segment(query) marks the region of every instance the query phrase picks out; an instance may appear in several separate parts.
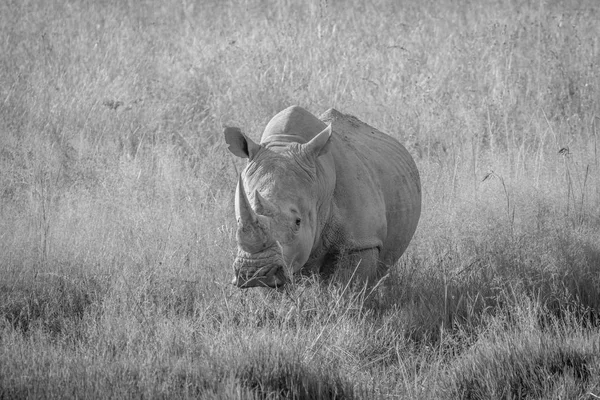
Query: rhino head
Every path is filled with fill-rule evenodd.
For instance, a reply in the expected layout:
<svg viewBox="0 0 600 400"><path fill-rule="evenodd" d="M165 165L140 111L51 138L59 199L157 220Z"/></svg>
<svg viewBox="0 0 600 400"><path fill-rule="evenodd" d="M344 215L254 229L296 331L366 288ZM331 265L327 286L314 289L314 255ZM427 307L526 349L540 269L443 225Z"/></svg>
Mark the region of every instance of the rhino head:
<svg viewBox="0 0 600 400"><path fill-rule="evenodd" d="M236 238L238 246L237 256L233 264L234 276L232 283L241 288L260 286L269 287L281 287L297 272L304 266L317 243L322 227L319 220L322 216L324 191L319 187L323 178L318 176L321 168L317 159L327 153L331 135L331 126L328 126L306 143L284 142L265 144L257 144L241 132L239 128L226 128L224 134L230 150L234 155L248 159L248 165L239 177L235 200L235 211L237 222Z"/></svg>

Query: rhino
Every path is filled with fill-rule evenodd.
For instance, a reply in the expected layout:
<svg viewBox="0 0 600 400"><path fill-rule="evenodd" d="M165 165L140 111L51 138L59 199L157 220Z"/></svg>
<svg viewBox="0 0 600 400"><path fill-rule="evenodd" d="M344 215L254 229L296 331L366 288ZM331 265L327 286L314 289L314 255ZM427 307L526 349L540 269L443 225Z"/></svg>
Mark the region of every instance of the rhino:
<svg viewBox="0 0 600 400"><path fill-rule="evenodd" d="M237 127L224 128L224 137L230 151L236 156L248 159L247 165L239 177L235 197L237 255L233 263L234 277L232 283L240 288L259 287L281 288L297 274L319 274L327 278L344 268L348 279L370 282L380 279L405 251L417 227L421 211L421 189L419 172L413 159L405 147L396 140L354 117L330 108L319 118L299 106L292 106L276 114L266 126L258 145Z"/></svg>

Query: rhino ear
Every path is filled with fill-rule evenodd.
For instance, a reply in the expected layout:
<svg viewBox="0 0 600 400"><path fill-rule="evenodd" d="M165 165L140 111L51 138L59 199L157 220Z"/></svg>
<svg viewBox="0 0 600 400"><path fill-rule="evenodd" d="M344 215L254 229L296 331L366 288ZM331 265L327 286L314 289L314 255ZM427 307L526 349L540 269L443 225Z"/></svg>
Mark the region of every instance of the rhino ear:
<svg viewBox="0 0 600 400"><path fill-rule="evenodd" d="M246 158L253 159L256 154L260 148L260 145L252 141L252 140L242 133L240 129L236 127L225 127L224 131L225 141L229 146L229 150L235 155L242 158Z"/></svg>
<svg viewBox="0 0 600 400"><path fill-rule="evenodd" d="M314 155L312 156L317 157L327 153L329 149L330 141L331 143L332 128L331 124L312 139L307 143L303 145L304 148L307 154Z"/></svg>

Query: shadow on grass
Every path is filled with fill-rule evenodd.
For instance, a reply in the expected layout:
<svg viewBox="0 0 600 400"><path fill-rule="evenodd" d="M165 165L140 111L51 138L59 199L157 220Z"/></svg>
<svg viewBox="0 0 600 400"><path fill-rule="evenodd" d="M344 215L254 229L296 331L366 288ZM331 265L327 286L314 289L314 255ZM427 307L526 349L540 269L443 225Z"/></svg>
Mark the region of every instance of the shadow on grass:
<svg viewBox="0 0 600 400"><path fill-rule="evenodd" d="M470 350L450 368L448 379L448 398L473 399L491 399L510 398L517 399L546 397L553 392L552 398L580 398L592 387L599 383L598 377L591 374L600 364L597 346L593 339L572 331L565 333L516 333L504 332L482 340Z"/></svg>
<svg viewBox="0 0 600 400"><path fill-rule="evenodd" d="M81 281L64 276L49 274L41 274L34 278L21 280L13 282L0 282L0 317L16 330L26 334L34 328L41 328L50 334L56 336L65 334L70 336L78 335L78 325L91 305L102 301L102 290L98 282L92 279Z"/></svg>
<svg viewBox="0 0 600 400"><path fill-rule="evenodd" d="M268 349L266 346L259 351L254 351L246 354L246 358L236 366L235 377L243 386L248 388L260 398L326 399L350 399L355 398L354 390L351 383L343 379L332 370L327 371L317 365L309 365L303 362L288 351Z"/></svg>
<svg viewBox="0 0 600 400"><path fill-rule="evenodd" d="M139 300L140 301L151 304L161 309L165 313L172 316L183 317L197 317L202 309L201 305L207 302L206 287L198 281L187 280L172 278L159 278L148 281Z"/></svg>

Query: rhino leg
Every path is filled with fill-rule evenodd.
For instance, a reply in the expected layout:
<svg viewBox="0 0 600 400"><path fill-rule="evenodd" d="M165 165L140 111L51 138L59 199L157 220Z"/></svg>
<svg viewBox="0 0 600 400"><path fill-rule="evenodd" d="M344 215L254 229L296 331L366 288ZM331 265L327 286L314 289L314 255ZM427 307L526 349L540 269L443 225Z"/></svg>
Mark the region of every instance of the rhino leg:
<svg viewBox="0 0 600 400"><path fill-rule="evenodd" d="M373 285L384 275L387 270L387 266L379 260L380 249L375 247L358 250L351 250L338 257L337 263L337 267L334 273L334 279L344 283L349 281L362 287L364 284Z"/></svg>

